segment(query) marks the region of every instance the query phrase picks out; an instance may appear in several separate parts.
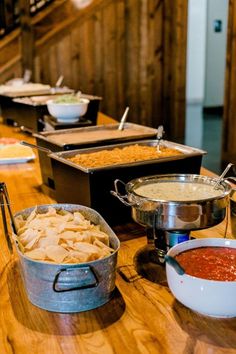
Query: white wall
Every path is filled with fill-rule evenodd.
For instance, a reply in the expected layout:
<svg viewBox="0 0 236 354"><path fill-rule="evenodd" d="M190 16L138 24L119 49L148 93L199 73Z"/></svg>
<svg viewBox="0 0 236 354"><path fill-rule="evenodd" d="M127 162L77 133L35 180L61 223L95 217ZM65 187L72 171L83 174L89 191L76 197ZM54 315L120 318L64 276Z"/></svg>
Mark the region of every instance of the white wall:
<svg viewBox="0 0 236 354"><path fill-rule="evenodd" d="M205 78L205 66L206 58L205 60L206 50L206 42L207 0L189 0L188 5L188 25L187 48L187 72L186 93L186 97L187 103L198 103L202 104L204 100Z"/></svg>
<svg viewBox="0 0 236 354"><path fill-rule="evenodd" d="M206 63L205 86L205 93L204 106L209 107L219 106L223 106L224 100L224 85L225 71L226 53L227 31L228 9L228 0L208 0L207 17L207 26L206 49ZM222 21L222 32L214 32L214 20L218 20L218 19Z"/></svg>

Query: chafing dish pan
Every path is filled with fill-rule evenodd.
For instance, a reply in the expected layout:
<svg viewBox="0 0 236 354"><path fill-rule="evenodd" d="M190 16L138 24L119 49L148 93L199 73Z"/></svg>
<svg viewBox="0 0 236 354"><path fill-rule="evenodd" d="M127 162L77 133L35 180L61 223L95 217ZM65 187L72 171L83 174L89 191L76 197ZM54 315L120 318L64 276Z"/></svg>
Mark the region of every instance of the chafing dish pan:
<svg viewBox="0 0 236 354"><path fill-rule="evenodd" d="M80 148L85 148L104 145L130 141L140 139L155 138L157 131L157 129L131 123L125 123L124 131L119 131L118 128L119 124L100 125L96 126L81 128L67 129L51 132L44 132L33 135L36 139L37 145L48 149L54 152L73 150ZM43 184L49 187L53 190L55 187L50 158L48 156L45 152L39 151L39 159Z"/></svg>
<svg viewBox="0 0 236 354"><path fill-rule="evenodd" d="M205 186L214 187L219 178L212 178L204 176L192 174L171 174L169 175L159 175L133 179L125 185L126 195L120 195L118 189L118 181L115 181L115 187L116 191L112 194L118 197L120 201L127 205L131 206L133 219L138 223L147 227L153 227L164 230L190 230L203 229L214 226L223 221L225 217L230 195L231 189L229 182L222 180L216 190L210 190L208 195ZM204 187L204 196L200 199L196 197L196 199L188 200L188 198L181 200L176 191L176 200L173 199L169 200L153 198L143 196L137 192L138 188L145 186L155 185L163 183L167 183L165 186L173 182L183 186L193 182L198 190ZM195 189L196 196L197 190Z"/></svg>
<svg viewBox="0 0 236 354"><path fill-rule="evenodd" d="M186 146L167 141L163 141L164 146L181 150L183 154L172 157L149 160L126 164L120 164L96 168L85 168L69 161L68 158L76 155L120 147L129 146L134 144L156 146L157 140L145 140L86 149L67 151L49 154L51 160L55 185L55 195L57 202L65 202L81 204L94 208L111 224L118 224L131 220L131 211L110 194L110 190L112 190L114 181L117 178L122 180L126 183L133 178L150 175L168 173L199 173L201 165L202 157L205 153L204 151Z"/></svg>

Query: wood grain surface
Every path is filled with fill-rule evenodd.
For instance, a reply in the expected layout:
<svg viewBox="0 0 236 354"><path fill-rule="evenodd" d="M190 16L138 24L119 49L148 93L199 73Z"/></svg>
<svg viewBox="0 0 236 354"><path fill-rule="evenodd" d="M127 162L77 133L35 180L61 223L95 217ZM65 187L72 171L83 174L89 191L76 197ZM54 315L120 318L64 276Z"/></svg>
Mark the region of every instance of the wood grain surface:
<svg viewBox="0 0 236 354"><path fill-rule="evenodd" d="M36 307L29 302L21 278L16 254L10 255L2 230L0 234L0 354L57 354L61 353L74 354L107 353L164 354L199 354L212 353L232 354L236 353L236 319L215 319L199 315L182 305L172 296L166 282L164 268L149 261L145 255L148 251L144 229L134 223L118 226L114 229L121 241L121 247L119 252L115 294L111 301L98 309L76 314L63 314L49 312ZM0 180L6 183L9 193L13 212L39 204L54 203L53 199L42 193L40 186L41 180L38 159L25 164L7 165L0 165ZM0 124L0 136L17 137L31 142L35 142L31 136L24 135L15 128ZM224 237L226 221L216 227L199 232L193 232L194 237L207 237L211 236ZM231 238L230 227L226 235Z"/></svg>
<svg viewBox="0 0 236 354"><path fill-rule="evenodd" d="M53 2L33 16L29 14L30 0L20 0L21 28L13 38L4 47L4 51L0 58L0 83L16 76L20 77L26 67L32 71L32 81L45 83L54 86L59 76L64 75L63 84L73 89L103 97L100 107L104 112L119 119L123 113L126 106L130 106L129 121L155 127L164 124L166 135L170 139L177 138L181 141L184 137L185 115L185 83L186 61L187 5L185 0L148 0L143 1L125 0L92 0L88 6L78 10L69 0L58 0Z"/></svg>

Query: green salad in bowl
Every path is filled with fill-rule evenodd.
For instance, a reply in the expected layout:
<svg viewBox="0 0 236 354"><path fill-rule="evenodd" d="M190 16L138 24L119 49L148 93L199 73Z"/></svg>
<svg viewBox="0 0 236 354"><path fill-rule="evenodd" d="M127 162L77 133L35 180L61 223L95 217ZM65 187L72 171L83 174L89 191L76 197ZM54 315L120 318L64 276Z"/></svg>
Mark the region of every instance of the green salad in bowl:
<svg viewBox="0 0 236 354"><path fill-rule="evenodd" d="M81 98L77 96L73 95L63 95L61 96L57 97L59 98L54 99L54 103L63 104L75 104L81 102Z"/></svg>
<svg viewBox="0 0 236 354"><path fill-rule="evenodd" d="M58 122L64 122L68 123L77 122L81 116L82 116L87 112L89 101L88 99L79 97L80 96L72 95L63 95L51 100L47 101L47 108L50 114L57 119Z"/></svg>

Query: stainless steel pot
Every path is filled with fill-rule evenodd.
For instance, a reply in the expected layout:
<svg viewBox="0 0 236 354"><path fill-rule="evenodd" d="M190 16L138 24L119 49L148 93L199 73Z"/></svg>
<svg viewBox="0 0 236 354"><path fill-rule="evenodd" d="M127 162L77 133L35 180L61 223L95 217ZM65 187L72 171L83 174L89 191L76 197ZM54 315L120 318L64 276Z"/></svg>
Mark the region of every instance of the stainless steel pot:
<svg viewBox="0 0 236 354"><path fill-rule="evenodd" d="M205 184L214 186L219 179L193 174L171 174L169 175L158 175L134 179L126 184L119 180L115 180L115 191L110 192L114 195L123 203L132 208L132 218L138 223L144 226L162 230L192 230L209 228L218 224L225 218L227 206L228 206L231 189L230 183L225 180L221 181L218 187L220 191L220 195L214 198L206 196L206 198L199 200L181 201L159 200L138 195L135 191L138 187L149 184L154 183L171 182L188 183L192 182L201 185ZM119 183L123 184L127 193L123 195L119 193Z"/></svg>

